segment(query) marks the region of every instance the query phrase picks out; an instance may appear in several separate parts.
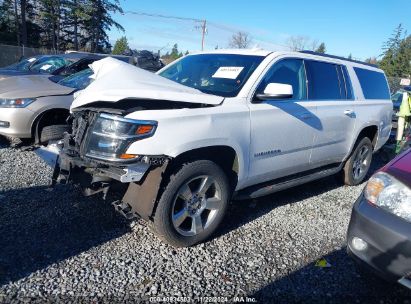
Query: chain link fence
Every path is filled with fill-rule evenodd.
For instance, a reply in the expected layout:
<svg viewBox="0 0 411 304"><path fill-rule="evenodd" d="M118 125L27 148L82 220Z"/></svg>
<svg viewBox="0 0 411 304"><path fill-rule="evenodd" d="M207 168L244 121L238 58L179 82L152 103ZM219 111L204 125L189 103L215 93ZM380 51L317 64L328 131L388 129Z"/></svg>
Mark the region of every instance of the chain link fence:
<svg viewBox="0 0 411 304"><path fill-rule="evenodd" d="M20 60L21 58L44 54L55 54L57 51L43 48L35 48L0 44L0 68L14 63Z"/></svg>

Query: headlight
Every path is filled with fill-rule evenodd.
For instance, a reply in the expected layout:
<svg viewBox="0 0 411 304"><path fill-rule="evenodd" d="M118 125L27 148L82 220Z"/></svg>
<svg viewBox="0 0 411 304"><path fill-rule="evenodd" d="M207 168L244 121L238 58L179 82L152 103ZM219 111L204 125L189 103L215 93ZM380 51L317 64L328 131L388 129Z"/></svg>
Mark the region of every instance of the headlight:
<svg viewBox="0 0 411 304"><path fill-rule="evenodd" d="M24 98L8 99L0 98L0 107L7 108L23 108L27 106L37 99L33 98Z"/></svg>
<svg viewBox="0 0 411 304"><path fill-rule="evenodd" d="M135 141L152 136L156 130L157 122L153 121L144 121L128 119L119 116L104 114L103 112L96 120L92 127L92 132L88 141L86 156L110 161L135 159L139 155L125 154L125 152L130 144Z"/></svg>
<svg viewBox="0 0 411 304"><path fill-rule="evenodd" d="M411 222L411 189L387 173L380 172L371 177L369 180L364 191L365 198L370 202L381 208L406 220Z"/></svg>

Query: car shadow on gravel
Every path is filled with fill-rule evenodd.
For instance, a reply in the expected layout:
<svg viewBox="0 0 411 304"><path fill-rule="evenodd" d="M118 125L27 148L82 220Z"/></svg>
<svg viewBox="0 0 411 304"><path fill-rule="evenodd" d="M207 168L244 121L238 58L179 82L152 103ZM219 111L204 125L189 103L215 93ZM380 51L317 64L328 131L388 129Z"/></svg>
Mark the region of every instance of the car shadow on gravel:
<svg viewBox="0 0 411 304"><path fill-rule="evenodd" d="M298 203L308 198L317 196L340 187L348 187L343 184L342 177L338 174L282 191L253 200L235 201L230 204L227 214L231 216L226 216L221 228L216 232L216 237L219 237L228 233L270 212L274 209L285 205ZM377 170L385 164L382 160L379 154L375 154L367 178L367 179ZM351 202L354 204L355 200Z"/></svg>
<svg viewBox="0 0 411 304"><path fill-rule="evenodd" d="M282 303L394 303L407 303L406 300L411 300L411 292L401 285L387 282L373 274L360 270L353 260L347 255L346 248L334 251L324 257L331 267L327 268L317 267L315 261L295 271L291 270L288 275L276 280L249 296L253 297L262 303L268 303L277 302L280 298Z"/></svg>
<svg viewBox="0 0 411 304"><path fill-rule="evenodd" d="M6 138L2 136L0 136L0 149L2 149L10 147L10 141Z"/></svg>
<svg viewBox="0 0 411 304"><path fill-rule="evenodd" d="M68 258L111 240L119 237L130 231L128 223L121 217L116 214L109 201L105 202L99 196L95 198L84 198L80 191L72 186L57 186L52 192L46 187L36 187L0 192L0 286L27 276L31 273Z"/></svg>

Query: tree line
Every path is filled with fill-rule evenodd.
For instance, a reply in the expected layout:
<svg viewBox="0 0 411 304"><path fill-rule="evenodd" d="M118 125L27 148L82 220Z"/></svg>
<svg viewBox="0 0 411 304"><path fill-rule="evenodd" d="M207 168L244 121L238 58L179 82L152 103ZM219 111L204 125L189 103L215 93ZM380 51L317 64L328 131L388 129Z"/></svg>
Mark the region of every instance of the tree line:
<svg viewBox="0 0 411 304"><path fill-rule="evenodd" d="M111 17L113 13L123 13L119 0L0 0L0 43L29 47L53 49L57 51L63 51L68 49L81 50L93 52L110 52L112 47L109 41L108 32L113 26L124 32L124 28ZM395 29L392 35L383 45L383 53L377 58L373 57L365 59L367 62L375 64L384 70L388 77L411 77L411 35L408 35L400 23ZM323 53L327 52L324 44L305 36L292 36L285 42L288 48L295 51L307 49ZM232 35L228 45L235 48L249 48L252 44L252 38L248 33L240 31ZM175 43L171 51L162 57L167 61L172 61L184 55ZM123 36L114 49L114 53L120 53L128 47L127 39ZM347 58L352 58L351 53Z"/></svg>
<svg viewBox="0 0 411 304"><path fill-rule="evenodd" d="M111 46L107 32L113 27L118 29L124 31L123 27L112 18L112 13L123 13L119 0L0 0L0 43L37 48L43 47L61 51L69 49L80 50L95 52L106 52L111 50Z"/></svg>
<svg viewBox="0 0 411 304"><path fill-rule="evenodd" d="M409 78L411 74L411 35L407 35L403 28L402 24L399 24L394 31L391 37L383 44L383 48L382 59L376 62L380 68L384 70L387 76L392 77L404 77Z"/></svg>

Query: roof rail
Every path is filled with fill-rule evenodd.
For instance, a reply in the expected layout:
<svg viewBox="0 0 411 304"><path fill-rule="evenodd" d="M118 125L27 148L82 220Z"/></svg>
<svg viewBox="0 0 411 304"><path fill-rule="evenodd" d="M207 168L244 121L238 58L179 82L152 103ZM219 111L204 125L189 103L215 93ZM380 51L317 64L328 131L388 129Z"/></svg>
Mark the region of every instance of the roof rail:
<svg viewBox="0 0 411 304"><path fill-rule="evenodd" d="M298 52L308 54L310 54L325 57L347 61L365 65L373 67L379 67L377 65L361 61L357 60L349 59L344 57L327 54L315 52L316 51L305 50L303 50Z"/></svg>

